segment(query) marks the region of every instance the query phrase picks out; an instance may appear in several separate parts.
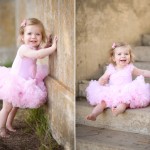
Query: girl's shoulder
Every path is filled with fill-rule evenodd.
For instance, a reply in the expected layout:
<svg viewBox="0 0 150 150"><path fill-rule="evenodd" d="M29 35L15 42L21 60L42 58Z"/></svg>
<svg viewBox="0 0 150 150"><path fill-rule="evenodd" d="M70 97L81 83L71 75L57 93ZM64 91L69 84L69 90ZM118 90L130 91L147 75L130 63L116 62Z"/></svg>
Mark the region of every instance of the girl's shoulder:
<svg viewBox="0 0 150 150"><path fill-rule="evenodd" d="M27 48L28 49L37 50L41 49L41 47L35 48L25 44L21 44L23 45L20 45L19 49Z"/></svg>
<svg viewBox="0 0 150 150"><path fill-rule="evenodd" d="M129 63L131 64L128 64L127 68L131 71L133 70L135 66L134 67L133 63Z"/></svg>
<svg viewBox="0 0 150 150"><path fill-rule="evenodd" d="M109 74L113 73L115 70L115 68L113 64L108 64L106 67L106 72Z"/></svg>
<svg viewBox="0 0 150 150"><path fill-rule="evenodd" d="M19 46L18 50L23 49L28 47L24 44L23 44Z"/></svg>
<svg viewBox="0 0 150 150"><path fill-rule="evenodd" d="M115 66L114 65L110 63L111 64L108 64L106 68L109 69L113 70L114 68L115 70Z"/></svg>

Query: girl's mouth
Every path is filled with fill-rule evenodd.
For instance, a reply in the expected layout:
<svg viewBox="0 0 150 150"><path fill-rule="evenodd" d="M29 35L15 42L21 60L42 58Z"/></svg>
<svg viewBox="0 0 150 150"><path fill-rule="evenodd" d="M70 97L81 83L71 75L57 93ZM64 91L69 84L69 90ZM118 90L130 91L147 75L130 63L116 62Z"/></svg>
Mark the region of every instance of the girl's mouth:
<svg viewBox="0 0 150 150"><path fill-rule="evenodd" d="M127 60L121 60L119 61L125 62Z"/></svg>

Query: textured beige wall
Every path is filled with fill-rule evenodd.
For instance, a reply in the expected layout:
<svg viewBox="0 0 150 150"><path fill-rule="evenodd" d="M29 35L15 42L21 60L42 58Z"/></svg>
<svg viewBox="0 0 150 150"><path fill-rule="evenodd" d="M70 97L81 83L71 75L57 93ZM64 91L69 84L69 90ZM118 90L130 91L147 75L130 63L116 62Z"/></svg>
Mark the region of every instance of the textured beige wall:
<svg viewBox="0 0 150 150"><path fill-rule="evenodd" d="M50 63L51 75L64 84L68 87L70 91L74 92L74 82L73 82L75 70L74 69L74 39L75 41L74 32L74 18L75 20L74 13L74 0L42 0L44 1L38 0L25 0L19 1L21 0L16 0L17 2L17 6L16 15L18 16L16 21L18 26L20 23L24 18L33 17L39 18L43 23L45 25L47 34L51 33L58 36L58 49L57 54L56 54L52 57L51 58ZM54 59L52 58L55 57Z"/></svg>
<svg viewBox="0 0 150 150"><path fill-rule="evenodd" d="M74 96L75 96L74 92L75 88L74 87L75 79L74 58L75 60L74 51L74 39L75 41L74 33L75 35L74 27L75 25L74 20L75 16L74 12L75 3L74 5L74 0L42 0L44 1L38 0L15 0L17 1L16 5L17 9L16 10L16 14L18 19L16 21L18 27L21 21L25 18L31 17L35 17L40 19L44 24L46 28L46 33L51 33L58 36L58 45L57 52L50 56L49 62L50 74L46 80L46 84L48 89L48 105L49 115L50 121L49 121L53 136L59 144L63 144L66 150L74 150L74 127L75 111L74 109L75 105Z"/></svg>
<svg viewBox="0 0 150 150"><path fill-rule="evenodd" d="M77 82L84 79L91 79L95 78L96 79L101 75L102 71L102 67L107 61L107 53L113 42L118 41L124 41L129 43L132 45L141 45L141 35L146 33L150 33L150 10L149 12L150 4L150 0L123 0L125 1L117 0L83 0L77 0L77 8L76 13L77 11L76 20L76 34L77 40L76 38L77 47L76 62Z"/></svg>
<svg viewBox="0 0 150 150"><path fill-rule="evenodd" d="M8 63L9 62L13 60L15 56L16 48L15 49L16 45L15 30L15 0L0 0L0 64Z"/></svg>

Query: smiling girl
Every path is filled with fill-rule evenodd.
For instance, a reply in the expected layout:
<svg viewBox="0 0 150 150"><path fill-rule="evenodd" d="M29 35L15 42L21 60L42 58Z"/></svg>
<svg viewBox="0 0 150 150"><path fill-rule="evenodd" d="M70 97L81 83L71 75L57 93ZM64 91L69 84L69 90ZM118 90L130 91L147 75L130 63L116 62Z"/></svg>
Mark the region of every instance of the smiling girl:
<svg viewBox="0 0 150 150"><path fill-rule="evenodd" d="M48 39L46 45L47 48L42 48L42 44L46 42L46 35L44 27L41 21L35 18L26 19L21 23L19 31L19 41L21 45L18 50L14 61L12 65L12 68L0 67L0 97L3 101L3 105L0 114L0 137L9 137L8 131L16 132L14 131L16 130L12 127L12 123L15 116L18 108L37 108L41 106L46 102L47 96L47 92L46 87L44 83L44 78L48 75L48 70L44 67L37 65L37 59L40 59L50 55L56 50L57 44L57 37L55 36L53 40L51 47Z"/></svg>
<svg viewBox="0 0 150 150"><path fill-rule="evenodd" d="M103 112L105 108L111 108L113 115L116 116L124 112L128 108L139 108L148 106L150 102L150 85L144 81L144 77L150 77L150 71L146 70L143 70L138 68L133 65L133 56L131 46L125 43L120 42L118 43L113 43L112 47L110 50L110 59L111 63L108 65L106 70L104 74L100 77L98 81L91 81L89 85L86 90L88 102L92 105L96 105L92 112L87 116L87 119L90 120L95 121L98 115L99 115ZM139 76L134 80L132 80L132 76Z"/></svg>

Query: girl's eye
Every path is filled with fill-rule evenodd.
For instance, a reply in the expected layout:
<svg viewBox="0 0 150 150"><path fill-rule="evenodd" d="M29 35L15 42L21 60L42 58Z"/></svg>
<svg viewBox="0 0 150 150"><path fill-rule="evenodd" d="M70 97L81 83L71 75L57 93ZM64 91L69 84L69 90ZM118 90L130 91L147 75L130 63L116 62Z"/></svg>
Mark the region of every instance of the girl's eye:
<svg viewBox="0 0 150 150"><path fill-rule="evenodd" d="M129 55L129 53L125 53L125 55Z"/></svg>
<svg viewBox="0 0 150 150"><path fill-rule="evenodd" d="M30 32L28 33L27 34L27 35L31 35L31 32Z"/></svg>
<svg viewBox="0 0 150 150"><path fill-rule="evenodd" d="M42 34L38 33L36 35L38 36Z"/></svg>

